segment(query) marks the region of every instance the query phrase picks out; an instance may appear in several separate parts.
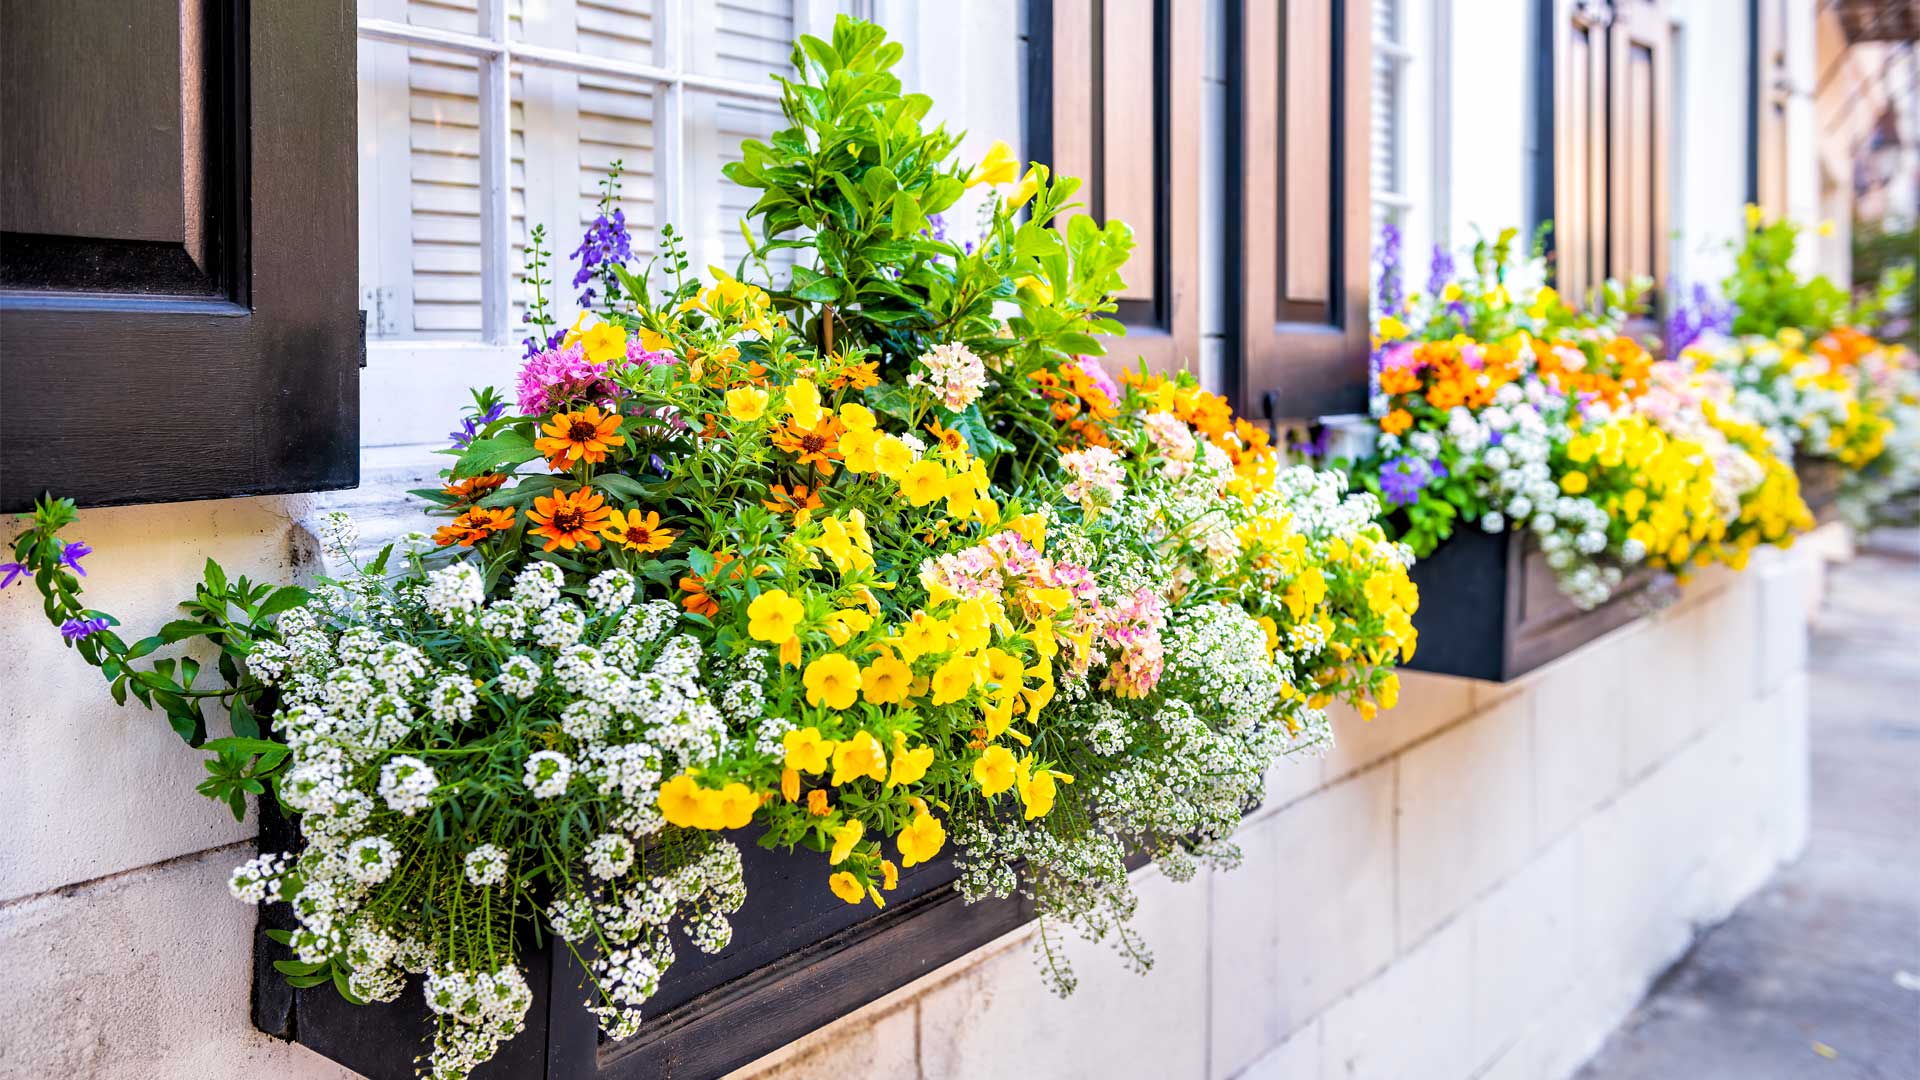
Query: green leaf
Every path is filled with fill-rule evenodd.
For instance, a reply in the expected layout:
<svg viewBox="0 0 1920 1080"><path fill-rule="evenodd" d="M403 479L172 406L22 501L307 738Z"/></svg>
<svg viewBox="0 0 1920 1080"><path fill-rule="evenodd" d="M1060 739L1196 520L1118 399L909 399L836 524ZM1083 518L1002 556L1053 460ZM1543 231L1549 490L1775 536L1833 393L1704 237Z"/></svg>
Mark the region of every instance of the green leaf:
<svg viewBox="0 0 1920 1080"><path fill-rule="evenodd" d="M230 725L236 736L248 738L257 738L260 733L258 722L249 704L244 696L236 696L231 711Z"/></svg>
<svg viewBox="0 0 1920 1080"><path fill-rule="evenodd" d="M173 643L193 637L222 635L227 632L225 627L203 623L195 620L182 620L169 621L161 629L157 637L164 643Z"/></svg>
<svg viewBox="0 0 1920 1080"><path fill-rule="evenodd" d="M791 268L792 282L789 292L794 298L812 302L829 303L838 301L843 293L837 280L797 265Z"/></svg>

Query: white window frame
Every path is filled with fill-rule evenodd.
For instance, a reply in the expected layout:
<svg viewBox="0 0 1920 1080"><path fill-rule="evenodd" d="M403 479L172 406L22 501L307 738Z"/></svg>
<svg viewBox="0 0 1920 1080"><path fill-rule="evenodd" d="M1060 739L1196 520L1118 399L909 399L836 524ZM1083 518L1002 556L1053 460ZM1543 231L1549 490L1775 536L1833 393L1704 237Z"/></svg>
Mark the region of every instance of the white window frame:
<svg viewBox="0 0 1920 1080"><path fill-rule="evenodd" d="M1388 64L1396 87L1397 114L1392 119L1398 188L1387 187L1378 176L1372 178L1370 197L1397 222L1402 238L1402 288L1408 294L1424 288L1428 258L1435 244L1450 245L1451 134L1450 75L1452 0L1396 0L1398 38L1389 42L1374 38L1374 53Z"/></svg>
<svg viewBox="0 0 1920 1080"><path fill-rule="evenodd" d="M358 39L473 58L478 66L482 328L478 341L368 336L368 365L362 382L362 447L416 447L443 442L473 386L490 384L509 391L521 357L521 329L513 320L515 277L511 207L512 153L512 77L516 64L522 69L615 77L649 85L655 96L655 204L657 222L683 223L690 208L686 184L687 92L702 91L723 99L778 102L777 85L750 83L693 70L688 63L693 45L687 0L654 0L653 20L657 43L655 64L597 56L516 39L509 34L508 0L479 0L476 32L468 33L380 18L358 18ZM794 33L829 37L838 7L834 0L794 0ZM562 283L574 220L546 222L554 258L550 276ZM532 204L533 176L529 176L529 216L538 217Z"/></svg>

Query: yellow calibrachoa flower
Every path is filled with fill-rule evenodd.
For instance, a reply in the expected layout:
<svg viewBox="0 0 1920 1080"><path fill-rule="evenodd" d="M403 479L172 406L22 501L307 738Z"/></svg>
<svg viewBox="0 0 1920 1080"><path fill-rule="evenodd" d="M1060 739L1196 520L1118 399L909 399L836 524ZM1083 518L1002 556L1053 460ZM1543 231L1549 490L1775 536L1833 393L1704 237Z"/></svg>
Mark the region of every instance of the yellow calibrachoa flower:
<svg viewBox="0 0 1920 1080"><path fill-rule="evenodd" d="M705 828L707 803L701 798L701 790L692 775L684 773L674 777L662 785L657 801L658 806L667 822L675 826Z"/></svg>
<svg viewBox="0 0 1920 1080"><path fill-rule="evenodd" d="M850 738L840 742L833 753L833 772L830 783L836 787L853 779L868 778L882 782L887 779L887 766L885 753L879 741L869 732L860 731Z"/></svg>
<svg viewBox="0 0 1920 1080"><path fill-rule="evenodd" d="M928 811L923 804L919 804L916 816L896 837L896 843L902 855L902 867L909 868L934 858L943 847L946 836L943 824Z"/></svg>
<svg viewBox="0 0 1920 1080"><path fill-rule="evenodd" d="M943 705L963 699L975 686L979 675L977 658L962 654L949 658L934 673L931 686L934 706Z"/></svg>
<svg viewBox="0 0 1920 1080"><path fill-rule="evenodd" d="M1573 470L1563 475L1560 480L1561 490L1570 495L1580 495L1588 489L1589 477L1584 472Z"/></svg>
<svg viewBox="0 0 1920 1080"><path fill-rule="evenodd" d="M914 464L913 450L902 440L890 434L881 436L874 445L873 451L876 471L891 479L899 481Z"/></svg>
<svg viewBox="0 0 1920 1080"><path fill-rule="evenodd" d="M748 633L753 638L778 645L794 638L799 625L804 616L804 605L781 589L772 589L756 598L748 607L749 623Z"/></svg>
<svg viewBox="0 0 1920 1080"><path fill-rule="evenodd" d="M924 777L934 760L935 752L931 744L908 750L906 733L896 730L893 734L893 751L891 772L886 783L897 786L915 783Z"/></svg>
<svg viewBox="0 0 1920 1080"><path fill-rule="evenodd" d="M975 764L973 774L975 781L980 784L984 795L992 797L1013 787L1017 777L1017 763L1012 753L1004 746L995 745L987 747Z"/></svg>
<svg viewBox="0 0 1920 1080"><path fill-rule="evenodd" d="M869 704L880 705L896 704L906 700L912 679L912 671L909 665L889 654L873 661L861 674L862 696Z"/></svg>
<svg viewBox="0 0 1920 1080"><path fill-rule="evenodd" d="M893 642L905 660L910 662L924 655L946 651L951 637L951 630L944 621L923 611L916 611L910 620L900 628L899 635Z"/></svg>
<svg viewBox="0 0 1920 1080"><path fill-rule="evenodd" d="M853 661L838 653L829 653L818 658L807 665L803 678L808 705L823 705L836 710L844 710L852 707L857 700L861 684L860 670Z"/></svg>
<svg viewBox="0 0 1920 1080"><path fill-rule="evenodd" d="M843 871L832 874L829 878L829 886L834 895L849 904L860 904L865 897L865 893L856 877L848 872Z"/></svg>
<svg viewBox="0 0 1920 1080"><path fill-rule="evenodd" d="M948 492L949 482L946 470L937 462L930 459L924 459L909 466L899 480L900 491L914 507L925 506L943 497Z"/></svg>
<svg viewBox="0 0 1920 1080"><path fill-rule="evenodd" d="M788 731L782 736L785 752L784 763L787 768L811 774L818 774L825 771L836 744L833 740L823 739L817 726Z"/></svg>
<svg viewBox="0 0 1920 1080"><path fill-rule="evenodd" d="M745 421L752 421L760 418L764 413L769 400L768 392L757 387L747 386L727 391L725 398L729 416L736 420Z"/></svg>
<svg viewBox="0 0 1920 1080"><path fill-rule="evenodd" d="M829 857L830 865L836 866L845 861L864 836L865 826L858 818L849 820L832 831L833 842Z"/></svg>
<svg viewBox="0 0 1920 1080"><path fill-rule="evenodd" d="M882 859L879 864L882 875L882 887L889 891L896 889L898 884L899 867L889 860Z"/></svg>
<svg viewBox="0 0 1920 1080"><path fill-rule="evenodd" d="M1026 756L1018 760L1015 782L1018 797L1025 808L1024 815L1025 820L1033 820L1049 813L1055 804L1057 792L1056 782L1071 782L1071 777L1043 768L1035 768L1032 756Z"/></svg>
<svg viewBox="0 0 1920 1080"><path fill-rule="evenodd" d="M789 803L797 802L799 798L801 781L799 772L791 767L787 767L782 770L780 785L782 797Z"/></svg>
<svg viewBox="0 0 1920 1080"><path fill-rule="evenodd" d="M798 427L804 429L814 428L822 418L822 409L817 387L810 379L800 378L787 388L784 401L789 414Z"/></svg>

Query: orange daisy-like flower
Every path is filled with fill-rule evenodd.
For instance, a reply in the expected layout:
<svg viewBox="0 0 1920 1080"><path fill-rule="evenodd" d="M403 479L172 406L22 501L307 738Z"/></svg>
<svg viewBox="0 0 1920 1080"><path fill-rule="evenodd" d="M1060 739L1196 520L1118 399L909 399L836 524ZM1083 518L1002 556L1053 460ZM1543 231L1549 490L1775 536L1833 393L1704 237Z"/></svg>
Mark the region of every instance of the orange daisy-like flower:
<svg viewBox="0 0 1920 1080"><path fill-rule="evenodd" d="M443 486L443 492L461 502L476 502L504 484L507 478L503 473L487 473L450 482Z"/></svg>
<svg viewBox="0 0 1920 1080"><path fill-rule="evenodd" d="M763 501L763 505L769 510L783 514L796 514L822 508L823 504L816 490L810 489L807 485L795 484L790 492L785 485L775 484L770 487L769 493L773 498Z"/></svg>
<svg viewBox="0 0 1920 1080"><path fill-rule="evenodd" d="M707 579L695 574L689 573L678 580L677 585L686 594L680 603L685 610L711 618L719 612L719 606L707 589ZM716 576L736 560L734 555L724 552L718 552L713 554ZM730 579L737 580L740 575L740 567L735 565L727 575Z"/></svg>
<svg viewBox="0 0 1920 1080"><path fill-rule="evenodd" d="M587 486L574 492L563 493L556 487L550 497L536 497L528 518L537 523L529 532L548 540L542 549L549 552L561 547L570 551L580 544L593 551L601 548L600 534L606 530L610 521L610 512L602 495Z"/></svg>
<svg viewBox="0 0 1920 1080"><path fill-rule="evenodd" d="M927 430L935 439L939 450L948 454L961 453L967 451L967 445L963 436L956 431L942 426L937 421L928 425Z"/></svg>
<svg viewBox="0 0 1920 1080"><path fill-rule="evenodd" d="M1413 392L1419 389L1421 380L1417 371L1409 365L1388 365L1383 367L1380 373L1380 387L1382 392L1389 395L1399 395Z"/></svg>
<svg viewBox="0 0 1920 1080"><path fill-rule="evenodd" d="M457 517L450 523L437 529L434 535L435 543L443 547L457 544L471 548L492 535L511 529L514 525L515 509L511 507L495 509L476 507Z"/></svg>
<svg viewBox="0 0 1920 1080"><path fill-rule="evenodd" d="M658 512L648 512L644 517L637 511L626 513L616 509L610 512L608 525L603 534L611 542L629 550L646 553L664 550L671 545L677 534L675 530L661 527L661 520Z"/></svg>
<svg viewBox="0 0 1920 1080"><path fill-rule="evenodd" d="M829 388L837 390L844 389L861 390L878 385L879 379L876 362L872 361L848 366L833 378L829 384Z"/></svg>
<svg viewBox="0 0 1920 1080"><path fill-rule="evenodd" d="M777 449L796 455L798 464L814 464L824 476L832 476L834 469L832 462L842 456L837 452L838 438L845 429L841 421L823 411L821 419L811 428L801 428L790 421L773 435L772 442Z"/></svg>
<svg viewBox="0 0 1920 1080"><path fill-rule="evenodd" d="M604 461L612 448L624 445L625 439L619 434L620 418L617 414L603 413L597 405L590 405L581 411L560 413L548 421L542 428L544 436L536 440L534 447L547 457L549 466L556 471L566 469L582 462L592 464Z"/></svg>
<svg viewBox="0 0 1920 1080"><path fill-rule="evenodd" d="M1407 410L1395 408L1380 420L1380 427L1386 433L1392 435L1399 435L1412 426L1413 418Z"/></svg>

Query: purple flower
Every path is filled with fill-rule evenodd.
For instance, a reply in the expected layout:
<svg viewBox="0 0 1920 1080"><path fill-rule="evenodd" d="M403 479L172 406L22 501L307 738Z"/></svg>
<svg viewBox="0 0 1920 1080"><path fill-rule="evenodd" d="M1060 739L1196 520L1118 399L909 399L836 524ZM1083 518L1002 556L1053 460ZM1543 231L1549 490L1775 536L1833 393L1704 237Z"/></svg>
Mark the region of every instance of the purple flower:
<svg viewBox="0 0 1920 1080"><path fill-rule="evenodd" d="M581 244L571 255L580 261L580 267L572 281L576 287L588 285L599 273L610 274L610 270L602 268L625 264L631 257L631 236L627 228L623 210L615 209L610 216L602 212L588 227ZM588 288L582 292L579 301L582 307L590 307L594 293L594 289Z"/></svg>
<svg viewBox="0 0 1920 1080"><path fill-rule="evenodd" d="M0 589L4 589L12 584L21 577L28 575L29 569L26 565L18 562L11 562L0 565Z"/></svg>
<svg viewBox="0 0 1920 1080"><path fill-rule="evenodd" d="M483 414L469 415L462 420L462 429L448 433L454 447L465 449L471 445L479 430L504 415L505 409L504 403L497 403Z"/></svg>
<svg viewBox="0 0 1920 1080"><path fill-rule="evenodd" d="M1427 485L1448 475L1445 465L1437 459L1430 461L1411 455L1400 455L1387 461L1380 473L1381 490L1389 506L1406 506L1417 502L1421 493Z"/></svg>
<svg viewBox="0 0 1920 1080"><path fill-rule="evenodd" d="M1708 334L1726 334L1731 332L1735 310L1730 302L1720 301L1705 284L1695 283L1689 299L1669 282L1668 293L1673 299L1672 310L1666 326L1666 355L1668 359L1678 358L1687 347Z"/></svg>
<svg viewBox="0 0 1920 1080"><path fill-rule="evenodd" d="M1427 285L1428 293L1438 297L1454 274L1455 266L1453 257L1444 246L1436 244L1433 250L1430 266L1430 273Z"/></svg>
<svg viewBox="0 0 1920 1080"><path fill-rule="evenodd" d="M1379 246L1376 250L1376 258L1379 269L1377 296L1379 311L1390 313L1399 310L1402 301L1401 282L1402 237L1396 226L1389 220L1382 226Z"/></svg>
<svg viewBox="0 0 1920 1080"><path fill-rule="evenodd" d="M61 625L62 636L69 642L79 641L97 632L107 629L109 622L103 617L83 619L69 619Z"/></svg>
<svg viewBox="0 0 1920 1080"><path fill-rule="evenodd" d="M80 565L79 560L92 553L93 549L83 541L74 541L63 544L61 556L61 562L73 570L80 576L85 577L87 572Z"/></svg>
<svg viewBox="0 0 1920 1080"><path fill-rule="evenodd" d="M525 351L523 355L523 360L531 359L542 352L559 349L565 338L566 330L562 329L555 329L543 342L538 334L531 335L524 340Z"/></svg>

